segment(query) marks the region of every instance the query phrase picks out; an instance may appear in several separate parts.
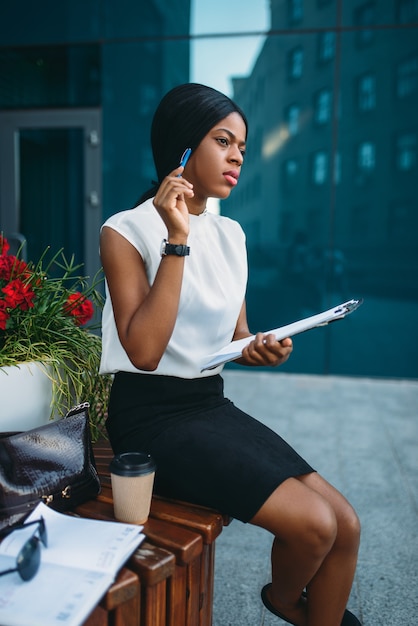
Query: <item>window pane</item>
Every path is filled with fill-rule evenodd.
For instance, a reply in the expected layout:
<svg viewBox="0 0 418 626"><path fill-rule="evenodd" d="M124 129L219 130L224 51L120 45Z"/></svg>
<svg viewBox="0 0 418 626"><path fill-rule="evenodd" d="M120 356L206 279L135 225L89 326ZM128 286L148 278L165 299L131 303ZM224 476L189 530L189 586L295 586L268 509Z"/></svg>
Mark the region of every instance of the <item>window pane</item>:
<svg viewBox="0 0 418 626"><path fill-rule="evenodd" d="M331 116L331 92L327 89L322 89L314 96L314 108L315 122L320 125L325 124L330 120Z"/></svg>
<svg viewBox="0 0 418 626"><path fill-rule="evenodd" d="M52 240L57 250L63 247L67 255L69 250L75 257L75 261L79 263L83 260L84 237L84 229L80 230L84 205L83 190L83 173L84 169L83 152L84 135L82 129L75 128L69 129L24 129L19 132L20 170L20 227L27 240L27 253L29 259L39 259Z"/></svg>
<svg viewBox="0 0 418 626"><path fill-rule="evenodd" d="M299 130L299 123L300 109L298 105L293 104L288 107L286 114L289 135L296 135Z"/></svg>
<svg viewBox="0 0 418 626"><path fill-rule="evenodd" d="M418 55L415 54L399 61L396 67L396 94L399 99L408 98L417 94L418 90Z"/></svg>
<svg viewBox="0 0 418 626"><path fill-rule="evenodd" d="M288 0L287 4L288 6L288 19L289 25L294 25L299 24L302 22L304 15L304 11L303 0Z"/></svg>
<svg viewBox="0 0 418 626"><path fill-rule="evenodd" d="M335 52L335 45L336 37L334 31L328 31L330 32L319 33L318 38L318 59L320 63L325 63L330 61L334 58Z"/></svg>
<svg viewBox="0 0 418 626"><path fill-rule="evenodd" d="M289 80L294 80L298 79L302 77L303 71L304 52L302 47L298 46L298 47L291 49L288 54L288 76Z"/></svg>
<svg viewBox="0 0 418 626"><path fill-rule="evenodd" d="M405 134L400 134L397 139L397 166L400 171L410 171L417 167L417 133L407 133Z"/></svg>
<svg viewBox="0 0 418 626"><path fill-rule="evenodd" d="M358 92L358 107L360 111L369 111L375 109L376 105L376 75L368 73L362 76L358 80L358 84L357 88Z"/></svg>
<svg viewBox="0 0 418 626"><path fill-rule="evenodd" d="M101 29L102 4L100 0L89 0L87 11L85 0L43 0L42 4L30 1L20 2L2 2L2 19L0 19L0 40L3 45L16 46L49 45L55 47L57 43L62 44L81 43L94 41L98 42L102 35Z"/></svg>
<svg viewBox="0 0 418 626"><path fill-rule="evenodd" d="M408 24L418 22L418 0L396 0L396 18L399 24Z"/></svg>
<svg viewBox="0 0 418 626"><path fill-rule="evenodd" d="M100 47L96 45L81 45L79 46L64 46L20 48L16 49L5 48L0 51L0 107L6 108L69 107L96 106L100 103L101 89L101 66Z"/></svg>
<svg viewBox="0 0 418 626"><path fill-rule="evenodd" d="M375 152L375 145L370 142L364 142L359 146L358 153L358 165L359 169L365 171L369 170L370 171L374 169L376 157Z"/></svg>

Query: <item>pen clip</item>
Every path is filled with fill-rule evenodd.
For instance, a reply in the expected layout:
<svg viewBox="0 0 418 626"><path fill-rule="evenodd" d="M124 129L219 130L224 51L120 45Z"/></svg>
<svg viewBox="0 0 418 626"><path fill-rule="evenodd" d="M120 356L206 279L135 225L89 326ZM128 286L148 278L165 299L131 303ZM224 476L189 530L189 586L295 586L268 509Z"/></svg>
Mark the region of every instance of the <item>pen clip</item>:
<svg viewBox="0 0 418 626"><path fill-rule="evenodd" d="M179 167L183 167L184 168L188 161L192 151L191 148L186 148L180 160ZM181 175L182 174L178 174L177 177L180 177Z"/></svg>

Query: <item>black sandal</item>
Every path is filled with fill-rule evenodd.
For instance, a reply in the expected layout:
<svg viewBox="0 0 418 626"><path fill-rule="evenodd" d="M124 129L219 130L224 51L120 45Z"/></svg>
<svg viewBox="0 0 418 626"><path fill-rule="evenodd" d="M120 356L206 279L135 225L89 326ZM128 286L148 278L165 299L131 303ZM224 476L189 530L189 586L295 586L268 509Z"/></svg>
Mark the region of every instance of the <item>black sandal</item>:
<svg viewBox="0 0 418 626"><path fill-rule="evenodd" d="M269 583L262 588L261 594L261 598L264 605L270 612L278 617L284 621L294 626L298 626L293 622L291 621L275 608L267 597L267 593L273 584ZM362 626L361 623L355 615L346 609L340 626ZM307 595L304 592L303 595Z"/></svg>
<svg viewBox="0 0 418 626"><path fill-rule="evenodd" d="M362 626L361 623L355 615L348 610L346 608L341 625L342 626Z"/></svg>
<svg viewBox="0 0 418 626"><path fill-rule="evenodd" d="M294 626L298 626L293 622L288 619L274 607L267 597L267 593L273 584L269 583L262 588L261 594L261 598L264 605L269 611L275 615L288 623Z"/></svg>

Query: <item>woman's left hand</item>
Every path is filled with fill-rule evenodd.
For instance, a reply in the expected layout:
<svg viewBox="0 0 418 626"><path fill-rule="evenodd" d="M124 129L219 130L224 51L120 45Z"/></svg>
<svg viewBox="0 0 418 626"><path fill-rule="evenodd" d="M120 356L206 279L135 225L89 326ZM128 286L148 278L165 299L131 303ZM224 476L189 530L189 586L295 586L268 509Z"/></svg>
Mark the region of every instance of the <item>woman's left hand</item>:
<svg viewBox="0 0 418 626"><path fill-rule="evenodd" d="M291 338L286 338L278 342L273 334L264 334L259 331L251 342L244 348L240 362L247 365L254 366L277 366L286 362L292 352L293 344Z"/></svg>

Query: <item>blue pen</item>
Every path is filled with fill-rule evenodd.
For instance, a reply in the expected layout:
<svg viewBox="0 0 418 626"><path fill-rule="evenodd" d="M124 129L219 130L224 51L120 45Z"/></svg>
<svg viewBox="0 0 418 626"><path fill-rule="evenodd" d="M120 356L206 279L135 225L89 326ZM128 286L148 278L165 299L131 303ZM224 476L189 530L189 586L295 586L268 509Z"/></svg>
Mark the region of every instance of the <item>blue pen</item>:
<svg viewBox="0 0 418 626"><path fill-rule="evenodd" d="M184 167L186 166L187 162L188 161L191 154L192 150L191 148L187 148L184 152L180 160L180 162L179 166ZM181 175L182 174L178 174L177 177L180 177Z"/></svg>

